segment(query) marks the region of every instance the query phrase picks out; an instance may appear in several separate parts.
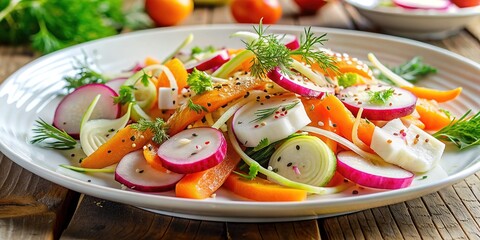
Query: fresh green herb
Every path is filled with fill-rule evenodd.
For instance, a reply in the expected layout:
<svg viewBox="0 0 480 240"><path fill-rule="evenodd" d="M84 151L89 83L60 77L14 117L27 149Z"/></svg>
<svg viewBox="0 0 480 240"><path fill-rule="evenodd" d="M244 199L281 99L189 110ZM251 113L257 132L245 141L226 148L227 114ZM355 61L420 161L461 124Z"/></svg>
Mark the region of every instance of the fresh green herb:
<svg viewBox="0 0 480 240"><path fill-rule="evenodd" d="M249 171L248 175L237 171L234 171L236 174L249 180L253 180L258 174L260 167L261 166L257 164L253 164L249 166Z"/></svg>
<svg viewBox="0 0 480 240"><path fill-rule="evenodd" d="M31 141L30 140L31 144L40 144L44 147L49 148L62 150L66 150L75 148L77 144L77 141L63 130L61 130L46 122L41 118L38 120L36 120L36 124L33 130L34 135Z"/></svg>
<svg viewBox="0 0 480 240"><path fill-rule="evenodd" d="M75 60L73 67L77 72L74 76L67 76L63 78L67 83L65 88L70 92L84 85L94 83L100 83L104 84L108 79L100 73L92 69L92 66L88 63L88 58L84 52L84 57L83 61L77 58L73 59Z"/></svg>
<svg viewBox="0 0 480 240"><path fill-rule="evenodd" d="M189 99L187 105L189 108L197 113L201 113L202 111L207 112L208 112L208 109L205 107L204 106L193 103L194 102L190 99Z"/></svg>
<svg viewBox="0 0 480 240"><path fill-rule="evenodd" d="M369 102L374 104L378 104L380 105L384 104L392 97L394 93L394 89L392 88L388 89L379 91L369 91L370 98Z"/></svg>
<svg viewBox="0 0 480 240"><path fill-rule="evenodd" d="M117 104L125 105L126 104L135 102L135 96L134 91L138 89L134 86L140 81L146 88L150 83L149 78L152 78L152 76L147 74L146 72L142 70L143 74L131 85L124 85L120 86L119 93L117 97L114 97L114 103Z"/></svg>
<svg viewBox="0 0 480 240"><path fill-rule="evenodd" d="M473 116L468 118L468 115L472 112L469 110L461 117L457 120L453 119L450 124L446 126L437 132L432 135L440 140L449 141L455 144L460 150L476 145L480 145L480 111Z"/></svg>
<svg viewBox="0 0 480 240"><path fill-rule="evenodd" d="M264 28L262 22L260 22L259 26L254 28L254 30L258 36L256 40L246 44L246 49L254 53L256 57L252 59L252 64L251 71L253 76L257 77L264 78L268 72L277 67L279 67L282 72L290 74L291 73L290 69L293 62L292 55L300 55L309 64L318 63L321 68L326 69L336 69L333 58L327 55L322 51L315 49L315 45L322 45L325 40L325 34L318 37L313 34L310 28L305 29L304 35L302 35L300 48L296 50L290 51L285 45L281 43L279 38L272 34L265 34L266 28Z"/></svg>
<svg viewBox="0 0 480 240"><path fill-rule="evenodd" d="M445 109L440 109L438 110L442 112L450 119L452 119L452 115L451 112Z"/></svg>
<svg viewBox="0 0 480 240"><path fill-rule="evenodd" d="M206 91L209 91L213 89L213 84L211 76L210 76L206 73L202 71L200 71L195 68L194 69L188 76L187 82L191 90L193 90L196 94L200 94Z"/></svg>
<svg viewBox="0 0 480 240"><path fill-rule="evenodd" d="M258 145L253 148L254 153L255 152L260 150L263 149L269 145L270 145L270 142L268 138L263 138L259 143Z"/></svg>
<svg viewBox="0 0 480 240"><path fill-rule="evenodd" d="M160 118L156 118L154 121L143 119L141 119L136 123L131 124L131 127L136 130L143 132L147 131L145 130L150 130L154 135L152 139L155 143L160 144L169 138L166 132L167 128L167 127L164 121Z"/></svg>
<svg viewBox="0 0 480 240"><path fill-rule="evenodd" d="M257 122L265 119L273 115L278 111L287 111L295 107L299 102L300 101L296 101L291 103L270 108L262 109L257 110L255 113L256 118L250 122Z"/></svg>
<svg viewBox="0 0 480 240"><path fill-rule="evenodd" d="M423 180L428 178L428 176L426 175L422 176L418 179L420 180Z"/></svg>
<svg viewBox="0 0 480 240"><path fill-rule="evenodd" d="M338 86L339 85L345 88L353 85L358 82L358 80L362 77L358 74L354 73L346 73L341 75L337 77L338 82Z"/></svg>
<svg viewBox="0 0 480 240"><path fill-rule="evenodd" d="M406 62L398 66L390 68L392 71L406 80L413 83L430 74L436 73L437 69L424 63L422 59L417 56ZM378 77L379 80L385 81L391 83L391 81L385 75L381 74Z"/></svg>
<svg viewBox="0 0 480 240"><path fill-rule="evenodd" d="M86 168L78 167L70 165L61 164L59 166L64 168L78 172L86 173L90 172L92 173L96 172L103 173L114 173L115 171L115 169L113 168L100 168L102 169Z"/></svg>
<svg viewBox="0 0 480 240"><path fill-rule="evenodd" d="M117 34L122 27L124 22L124 16L122 12L122 0L88 0L76 1L54 0L9 0L0 2L0 43L23 44L31 41L33 48L43 53L48 53L72 45L87 41Z"/></svg>
<svg viewBox="0 0 480 240"><path fill-rule="evenodd" d="M119 90L119 93L117 97L114 97L114 103L124 105L131 102L135 102L135 100L133 92L136 88L132 85L122 85Z"/></svg>
<svg viewBox="0 0 480 240"><path fill-rule="evenodd" d="M191 49L191 56L192 58L196 58L199 55L204 54L213 53L217 50L211 45L210 45L203 48L196 46Z"/></svg>

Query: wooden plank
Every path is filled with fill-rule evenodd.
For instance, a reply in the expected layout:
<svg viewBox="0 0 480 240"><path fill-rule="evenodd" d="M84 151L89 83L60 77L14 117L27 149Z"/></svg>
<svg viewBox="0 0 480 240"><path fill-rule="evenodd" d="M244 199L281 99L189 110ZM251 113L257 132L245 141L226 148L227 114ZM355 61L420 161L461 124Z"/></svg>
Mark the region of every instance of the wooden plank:
<svg viewBox="0 0 480 240"><path fill-rule="evenodd" d="M454 217L469 239L474 239L480 237L480 228L473 218L471 214L472 210L478 217L479 213L478 202L466 185L464 181L459 182L452 187L449 187L439 191L439 193L446 205L452 213ZM477 208L475 209L472 203L473 200L477 204Z"/></svg>
<svg viewBox="0 0 480 240"><path fill-rule="evenodd" d="M296 239L300 240L307 239L320 239L320 235L318 227L316 220L308 220L306 221L291 222L269 223L227 223L227 233L228 239L286 239L284 240Z"/></svg>
<svg viewBox="0 0 480 240"><path fill-rule="evenodd" d="M212 10L211 21L212 24L228 24L235 23L235 20L231 14L230 9L228 5L224 5L222 6L216 7Z"/></svg>
<svg viewBox="0 0 480 240"><path fill-rule="evenodd" d="M388 207L390 211L403 238L408 239L419 239L420 237L419 233L418 232L415 227L415 225L405 203L399 203L397 204L391 205Z"/></svg>
<svg viewBox="0 0 480 240"><path fill-rule="evenodd" d="M35 175L16 164L1 153L0 154L0 239L28 239L41 238L46 239L53 238L57 238L64 227L64 223L68 223L71 212L72 203L74 206L79 195L58 185L54 184Z"/></svg>
<svg viewBox="0 0 480 240"><path fill-rule="evenodd" d="M211 10L210 8L206 7L199 7L195 8L191 15L183 22L182 21L181 25L201 25L208 24L210 20Z"/></svg>
<svg viewBox="0 0 480 240"><path fill-rule="evenodd" d="M432 216L431 216L421 198L417 198L406 202L405 203L408 209L409 215L412 219L415 225L414 227L415 229L423 239L440 239L441 237L432 220ZM424 201L429 201L429 195L423 197Z"/></svg>
<svg viewBox="0 0 480 240"><path fill-rule="evenodd" d="M343 235L343 229L348 229L348 226L342 226L340 223L340 219L337 217L331 217L333 218L328 218L321 220L319 220L319 224L322 228L322 233L324 236L325 234L327 239L333 239L331 240L342 239L346 238L348 237Z"/></svg>
<svg viewBox="0 0 480 240"><path fill-rule="evenodd" d="M192 220L167 216L158 214L124 204L112 202L89 196L85 196L80 202L78 207L70 223L62 235L62 239L113 239L117 238L122 239L205 239L223 239L226 235L225 224L220 222L211 222Z"/></svg>
<svg viewBox="0 0 480 240"><path fill-rule="evenodd" d="M375 208L371 210L377 223L379 230L381 233L383 238L386 239L403 239L403 237L399 230L393 217L389 207L387 206L383 206L385 207L381 207Z"/></svg>

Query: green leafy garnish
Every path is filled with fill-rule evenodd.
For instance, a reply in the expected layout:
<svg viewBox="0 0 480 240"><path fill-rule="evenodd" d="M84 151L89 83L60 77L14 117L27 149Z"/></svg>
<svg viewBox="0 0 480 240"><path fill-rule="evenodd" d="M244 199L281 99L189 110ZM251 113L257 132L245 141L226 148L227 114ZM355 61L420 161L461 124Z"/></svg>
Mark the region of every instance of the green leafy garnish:
<svg viewBox="0 0 480 240"><path fill-rule="evenodd" d="M250 122L257 122L265 119L271 116L276 112L280 110L283 111L287 111L293 108L298 104L299 104L299 101L296 101L291 103L270 108L262 109L257 110L255 113L256 118Z"/></svg>
<svg viewBox="0 0 480 240"><path fill-rule="evenodd" d="M240 176L241 176L249 180L253 180L258 174L260 167L261 166L257 164L253 164L249 166L249 171L248 175L237 171L235 171L233 172Z"/></svg>
<svg viewBox="0 0 480 240"><path fill-rule="evenodd" d="M144 119L141 119L136 123L131 124L131 127L136 130L143 132L147 131L145 130L151 130L154 135L152 139L155 143L160 144L169 138L166 132L167 131L167 127L163 119L159 118L157 118L153 121Z"/></svg>
<svg viewBox="0 0 480 240"><path fill-rule="evenodd" d="M86 168L78 167L70 165L61 164L59 166L64 168L78 172L87 173L91 172L92 173L96 172L97 173L114 173L116 169L112 168L100 168L102 169Z"/></svg>
<svg viewBox="0 0 480 240"><path fill-rule="evenodd" d="M421 78L433 73L437 73L437 69L424 63L422 59L417 56L406 62L398 66L390 68L393 72L409 82L414 83L421 79ZM385 75L381 74L378 77L379 80L385 81L391 83L391 81Z"/></svg>
<svg viewBox="0 0 480 240"><path fill-rule="evenodd" d="M259 144L253 148L253 152L254 150L255 152L260 150L268 146L269 144L270 146L270 142L268 138L262 138L264 139L260 140Z"/></svg>
<svg viewBox="0 0 480 240"><path fill-rule="evenodd" d="M384 104L392 97L394 93L394 89L392 88L388 89L379 91L369 91L370 98L369 102L374 104L378 104L380 105Z"/></svg>
<svg viewBox="0 0 480 240"><path fill-rule="evenodd" d="M204 106L193 103L194 102L190 99L189 99L187 105L189 108L197 113L201 113L203 111L208 112L208 109L205 107Z"/></svg>
<svg viewBox="0 0 480 240"><path fill-rule="evenodd" d="M349 87L355 84L361 77L359 74L353 73L346 73L341 75L337 77L338 83L338 85L344 87L344 88Z"/></svg>
<svg viewBox="0 0 480 240"><path fill-rule="evenodd" d="M468 117L472 110L468 110L461 118L457 120L453 119L450 124L446 126L437 132L432 135L440 140L449 141L455 144L460 150L476 145L480 145L480 112L477 112L473 117Z"/></svg>
<svg viewBox="0 0 480 240"><path fill-rule="evenodd" d="M203 48L196 46L191 49L191 56L192 58L196 58L199 55L204 54L213 53L217 50L211 45L210 45Z"/></svg>
<svg viewBox="0 0 480 240"><path fill-rule="evenodd" d="M148 86L150 83L149 78L153 77L152 76L147 74L143 69L143 74L131 85L124 85L120 86L119 92L118 96L113 98L114 99L114 103L117 104L125 105L129 103L133 103L135 102L135 98L134 91L138 89L135 86L136 83L140 81L144 86Z"/></svg>
<svg viewBox="0 0 480 240"><path fill-rule="evenodd" d="M195 68L194 69L188 76L187 82L191 90L193 90L196 94L200 94L206 91L212 90L213 88L213 84L211 76L210 76L206 73L202 71L200 71Z"/></svg>
<svg viewBox="0 0 480 240"><path fill-rule="evenodd" d="M21 44L31 42L34 49L44 53L52 52L62 48L74 45L79 43L117 34L124 24L124 15L122 11L123 4L121 0L88 0L76 1L54 0L9 0L0 2L0 43Z"/></svg>
<svg viewBox="0 0 480 240"><path fill-rule="evenodd" d="M32 144L40 144L44 147L49 148L62 150L66 150L75 148L77 144L77 141L63 130L61 130L46 122L41 118L38 120L36 120L36 124L33 129L34 136L30 142Z"/></svg>
<svg viewBox="0 0 480 240"><path fill-rule="evenodd" d="M301 44L298 49L291 51L285 45L281 43L279 38L272 34L265 34L266 28L263 27L262 22L260 22L258 27L254 27L254 30L259 38L246 44L246 49L254 53L256 57L252 59L252 64L251 71L253 76L261 78L265 77L267 73L278 66L283 73L290 73L291 66L293 62L292 55L300 55L307 64L317 63L323 69L336 69L333 58L315 48L316 45L322 45L327 40L325 39L326 33L320 36L316 36L311 32L311 28L306 28L304 33L301 38Z"/></svg>
<svg viewBox="0 0 480 240"><path fill-rule="evenodd" d="M73 76L67 76L63 78L67 83L65 88L70 92L82 86L93 83L99 83L104 84L108 80L102 74L92 69L92 68L88 62L88 58L85 53L83 61L75 57L75 62L72 67L78 72Z"/></svg>

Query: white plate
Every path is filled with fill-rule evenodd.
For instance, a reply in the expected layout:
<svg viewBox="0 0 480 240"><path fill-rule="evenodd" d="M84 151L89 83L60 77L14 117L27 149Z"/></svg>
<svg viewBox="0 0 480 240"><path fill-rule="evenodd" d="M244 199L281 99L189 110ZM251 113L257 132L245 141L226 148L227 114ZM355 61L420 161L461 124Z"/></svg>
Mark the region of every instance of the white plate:
<svg viewBox="0 0 480 240"><path fill-rule="evenodd" d="M103 174L89 175L67 171L57 172L58 164L68 164L69 160L57 152L30 145L31 130L35 120L41 117L48 121L52 120L53 112L58 101L57 95L63 87L62 76L73 73L71 65L73 57L82 57L82 51L90 55L99 54L98 64L104 71L117 72L131 67L149 55L162 59L190 33L195 35L194 45L206 46L212 44L216 46L242 47L240 40L227 37L236 30L251 30L251 26L225 25L201 26L144 31L127 34L92 42L69 48L40 58L27 65L8 78L0 88L0 149L4 154L23 167L44 178L73 190L101 198L149 209L171 215L207 220L236 221L277 221L296 220L323 217L391 204L419 197L452 184L480 170L480 148L476 147L459 153L454 147L448 149L437 168L427 174L428 178L421 180L419 175L410 188L392 191L369 191L361 188L358 195L352 195L352 188L340 194L325 196L310 196L307 201L286 203L255 202L243 200L224 190L219 190L215 197L203 200L195 200L175 198L173 192L154 195L124 190L113 179L112 175ZM445 106L457 114L462 114L468 109L478 110L480 87L480 65L447 51L414 41L374 34L332 29L312 28L317 33L327 32L329 40L326 46L338 52L346 52L353 56L364 59L368 52L374 52L383 61L388 64L398 64L417 55L423 56L425 61L439 69L439 73L423 81L422 85L443 89L453 88L461 85L465 90L459 99ZM270 31L299 34L304 28L289 26L271 26Z"/></svg>
<svg viewBox="0 0 480 240"><path fill-rule="evenodd" d="M473 20L480 15L480 7L459 8L452 6L447 10L443 11L431 10L411 10L398 7L383 7L378 5L381 0L346 0L344 1L356 8L358 12L387 33L417 39L428 40L441 39L455 34Z"/></svg>

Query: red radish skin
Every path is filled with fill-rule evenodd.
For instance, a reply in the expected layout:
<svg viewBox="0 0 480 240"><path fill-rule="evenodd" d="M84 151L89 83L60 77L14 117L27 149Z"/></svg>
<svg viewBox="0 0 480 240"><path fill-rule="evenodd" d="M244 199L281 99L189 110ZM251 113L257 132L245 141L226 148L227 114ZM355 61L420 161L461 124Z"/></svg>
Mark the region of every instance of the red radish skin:
<svg viewBox="0 0 480 240"><path fill-rule="evenodd" d="M298 39L295 35L290 34L286 34L284 35L279 35L280 42L284 44L287 48L291 50L295 50L299 48L300 47L300 43Z"/></svg>
<svg viewBox="0 0 480 240"><path fill-rule="evenodd" d="M191 73L195 67L197 70L204 71L209 70L222 65L230 59L230 57L227 50L223 48L223 50L218 51L214 56L196 63L192 66L186 66L188 74L189 73Z"/></svg>
<svg viewBox="0 0 480 240"><path fill-rule="evenodd" d="M160 171L153 168L146 161L141 150L138 150L130 153L124 156L117 166L115 172L115 179L116 181L133 190L144 192L161 192L174 189L176 183L182 179L185 175L167 171Z"/></svg>
<svg viewBox="0 0 480 240"><path fill-rule="evenodd" d="M408 171L394 165L385 162L380 165L378 164L374 164L358 155L352 151L343 151L337 154L337 171L346 178L362 186L380 189L398 189L410 186L415 175Z"/></svg>
<svg viewBox="0 0 480 240"><path fill-rule="evenodd" d="M430 9L439 10L445 10L449 8L451 4L452 3L448 0L393 0L394 4L398 6L407 9L421 9L426 10Z"/></svg>
<svg viewBox="0 0 480 240"><path fill-rule="evenodd" d="M53 125L58 128L65 131L70 135L75 138L79 137L81 121L85 112L95 97L100 94L101 96L92 114L90 119L115 119L119 117L121 113L120 105L114 103L113 98L119 95L112 89L104 84L89 84L78 88L74 91L63 98L55 110Z"/></svg>
<svg viewBox="0 0 480 240"><path fill-rule="evenodd" d="M417 97L407 90L391 86L383 85L358 85L343 89L339 93L339 98L348 109L356 116L360 108L363 108L362 117L371 120L382 120L387 121L406 116L412 114L415 108ZM370 95L372 92L389 90L390 89L394 90L393 96L390 98L383 104L370 103Z"/></svg>
<svg viewBox="0 0 480 240"><path fill-rule="evenodd" d="M335 89L328 87L321 87L310 81L300 80L294 80L287 76L282 73L279 67L277 67L267 73L267 77L282 87L290 91L306 97L320 98L326 93L333 93Z"/></svg>
<svg viewBox="0 0 480 240"><path fill-rule="evenodd" d="M164 167L174 172L181 173L193 173L205 170L215 166L225 159L227 147L227 142L222 132L216 129L207 127L201 127L197 128L193 128L181 131L170 138L159 147L157 153Z"/></svg>
<svg viewBox="0 0 480 240"><path fill-rule="evenodd" d="M109 86L112 89L118 94L119 94L120 87L122 86L127 79L128 78L117 78L115 79L109 80L105 85Z"/></svg>

